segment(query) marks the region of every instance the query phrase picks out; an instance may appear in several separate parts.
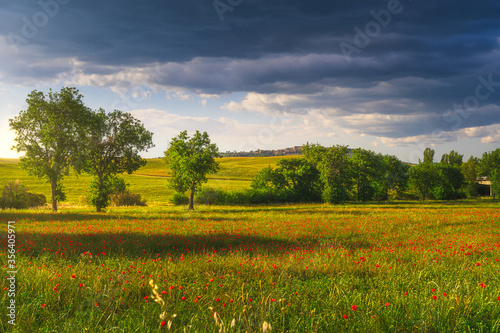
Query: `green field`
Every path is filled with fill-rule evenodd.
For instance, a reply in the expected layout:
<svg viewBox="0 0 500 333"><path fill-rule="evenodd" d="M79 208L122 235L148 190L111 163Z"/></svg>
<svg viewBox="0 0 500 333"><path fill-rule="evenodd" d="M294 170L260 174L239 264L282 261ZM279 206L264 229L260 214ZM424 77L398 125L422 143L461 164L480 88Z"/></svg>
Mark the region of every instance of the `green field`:
<svg viewBox="0 0 500 333"><path fill-rule="evenodd" d="M92 207L73 205L86 190L87 177L66 177L69 201L55 214L48 209L0 211L3 228L0 234L0 241L4 248L15 250L15 265L10 268L6 250L0 253L3 275L6 279L15 268L15 285L3 278L0 284L1 305L4 309L15 299L16 326L9 325L7 313L2 313L1 332L500 332L500 203L494 200L447 202L396 202L340 205L310 204L255 206L196 206L196 211L188 211L185 206L171 206L166 200L169 194L160 160L149 160L147 166L126 178L132 191L143 194L152 204L147 207L109 207L104 214L95 213ZM225 159L221 159L221 173L210 180L210 186L245 188L259 169L277 161L272 158ZM35 191L47 191L48 185L25 175L13 161L1 160L1 180L19 179ZM10 247L7 238L9 220L15 241ZM155 294L150 284L159 286Z"/></svg>
<svg viewBox="0 0 500 333"><path fill-rule="evenodd" d="M261 169L269 165L274 166L281 157L231 157L217 159L220 163L220 169L217 174L208 176L209 182L204 186L229 190L235 190L249 188L251 180ZM140 193L149 205L163 205L168 204L168 199L174 192L168 188L168 177L169 173L162 159L148 159L146 165L130 175L126 174L121 175L129 186L130 191L134 193ZM43 180L30 176L18 166L18 159L0 159L0 185L17 180L29 187L32 192L43 193L49 201L50 195L50 185ZM77 176L72 173L64 178L62 183L65 188L67 199L62 205L80 205L84 203L91 177L85 174Z"/></svg>

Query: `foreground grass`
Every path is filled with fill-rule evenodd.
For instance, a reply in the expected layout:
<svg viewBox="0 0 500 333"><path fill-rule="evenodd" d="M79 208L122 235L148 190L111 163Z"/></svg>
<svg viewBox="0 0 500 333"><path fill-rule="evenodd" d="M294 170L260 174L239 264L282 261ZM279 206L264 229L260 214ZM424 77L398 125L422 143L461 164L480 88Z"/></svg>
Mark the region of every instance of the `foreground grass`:
<svg viewBox="0 0 500 333"><path fill-rule="evenodd" d="M264 322L270 323L274 332L500 332L500 277L498 273L500 254L500 213L498 202L454 204L423 204L347 205L343 206L307 205L260 207L200 207L193 213L177 207L111 209L105 214L95 214L89 209L70 209L54 214L47 210L0 212L4 230L7 220L15 220L17 254L16 321L15 332L151 332L168 331L168 321L175 332L262 332ZM157 285L165 303L164 309L152 299L151 278ZM2 308L9 302L7 281L3 279L0 287ZM2 331L13 330L2 317ZM6 254L3 250L0 259L6 264ZM164 310L167 316L162 320L159 316ZM6 247L6 235L0 241Z"/></svg>

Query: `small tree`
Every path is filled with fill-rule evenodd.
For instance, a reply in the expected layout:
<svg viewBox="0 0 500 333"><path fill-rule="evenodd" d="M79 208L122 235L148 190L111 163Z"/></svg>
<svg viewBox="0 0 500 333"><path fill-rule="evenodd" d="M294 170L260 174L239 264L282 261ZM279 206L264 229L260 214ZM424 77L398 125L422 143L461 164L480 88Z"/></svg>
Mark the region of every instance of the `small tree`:
<svg viewBox="0 0 500 333"><path fill-rule="evenodd" d="M95 177L90 185L91 191L90 202L96 207L96 211L99 212L110 204L110 196L114 191L125 191L124 182L119 180L116 175L124 172L131 173L147 163L138 153L154 146L152 142L152 133L146 130L141 122L133 117L130 113L127 113L116 110L108 115L102 108L92 115L92 125L89 130L89 134L86 143L86 171Z"/></svg>
<svg viewBox="0 0 500 333"><path fill-rule="evenodd" d="M212 144L206 132L201 133L198 131L190 138L185 130L178 135L178 136L173 138L170 143L168 148L164 153L164 159L171 172L170 186L178 193L183 193L190 190L189 205L188 210L194 210L194 198L195 192L202 183L207 182L207 174L215 174L219 169L219 163L214 159L220 156L216 144Z"/></svg>
<svg viewBox="0 0 500 333"><path fill-rule="evenodd" d="M59 183L72 167L78 174L82 166L82 145L87 127L87 121L91 112L83 104L82 97L76 88L64 87L59 93L50 91L47 95L35 90L29 94L27 100L28 108L21 111L17 117L9 120L11 129L17 132L15 149L19 152L25 152L24 156L20 158L20 166L27 170L29 174L40 178L44 178L51 184L52 202L52 210L57 212L57 199L64 197Z"/></svg>

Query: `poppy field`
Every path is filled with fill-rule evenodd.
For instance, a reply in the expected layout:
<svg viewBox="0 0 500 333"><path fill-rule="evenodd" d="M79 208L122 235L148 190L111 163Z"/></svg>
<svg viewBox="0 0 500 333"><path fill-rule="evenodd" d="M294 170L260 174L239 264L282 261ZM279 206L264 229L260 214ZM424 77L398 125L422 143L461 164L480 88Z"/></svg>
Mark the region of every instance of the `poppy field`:
<svg viewBox="0 0 500 333"><path fill-rule="evenodd" d="M7 324L8 318L2 318L2 331L25 332L384 332L500 332L500 211L496 202L479 203L429 204L418 203L367 205L303 205L260 207L201 207L190 213L184 207L114 208L101 215L82 209L50 214L47 210L0 212L3 225L15 221L15 286L16 326ZM2 251L2 308L8 307L10 286L6 251ZM6 231L1 241L4 248L8 247Z"/></svg>

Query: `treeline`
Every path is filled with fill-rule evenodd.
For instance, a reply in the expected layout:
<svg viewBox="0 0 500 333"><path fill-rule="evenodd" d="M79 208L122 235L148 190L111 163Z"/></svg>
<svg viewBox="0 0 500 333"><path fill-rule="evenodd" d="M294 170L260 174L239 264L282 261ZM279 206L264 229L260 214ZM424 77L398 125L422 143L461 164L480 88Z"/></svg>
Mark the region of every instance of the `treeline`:
<svg viewBox="0 0 500 333"><path fill-rule="evenodd" d="M424 151L422 160L416 165L403 162L394 156L378 154L361 148L351 150L344 146L325 147L317 144L303 146L303 158L280 159L275 168L269 166L261 170L257 176L253 178L250 189L230 192L206 187L197 192L195 201L202 204L255 204L297 202L325 202L334 204L350 201L358 202L392 200L451 200L478 197L480 188L477 178L486 177L491 181L493 193L500 191L500 149L485 153L481 159L472 157L464 163L463 156L455 151L443 155L438 163L434 161L435 150L428 148ZM187 199L177 194L173 199L176 204L184 203Z"/></svg>

